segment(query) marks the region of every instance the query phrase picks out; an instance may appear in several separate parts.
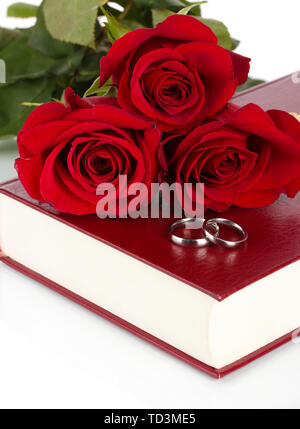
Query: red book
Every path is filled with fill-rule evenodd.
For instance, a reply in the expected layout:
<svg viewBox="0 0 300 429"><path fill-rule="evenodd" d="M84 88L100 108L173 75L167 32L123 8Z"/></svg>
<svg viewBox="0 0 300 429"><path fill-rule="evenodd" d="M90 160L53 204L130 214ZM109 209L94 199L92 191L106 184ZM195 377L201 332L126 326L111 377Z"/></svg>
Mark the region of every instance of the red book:
<svg viewBox="0 0 300 429"><path fill-rule="evenodd" d="M1 260L10 266L80 304L214 377L221 377L281 345L299 333L300 319L300 290L299 285L300 263L300 194L293 200L284 196L272 206L256 209L230 208L225 217L242 225L248 231L249 239L245 246L230 251L212 246L200 249L182 248L170 242L167 233L171 219L100 219L93 215L81 217L58 213L48 205L34 201L26 193L17 179L2 185L0 191L0 234ZM295 85L290 76L275 82L259 86L236 97L234 102L241 105L254 101L266 108L279 108L300 113L300 85ZM211 211L207 217L216 217Z"/></svg>

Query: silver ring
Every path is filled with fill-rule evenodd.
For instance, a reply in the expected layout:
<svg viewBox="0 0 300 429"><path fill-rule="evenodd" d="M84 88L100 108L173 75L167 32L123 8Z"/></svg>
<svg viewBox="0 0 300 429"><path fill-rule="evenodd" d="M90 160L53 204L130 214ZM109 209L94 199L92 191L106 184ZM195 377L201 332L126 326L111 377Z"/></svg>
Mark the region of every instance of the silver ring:
<svg viewBox="0 0 300 429"><path fill-rule="evenodd" d="M203 228L203 232L206 238L212 243L216 245L222 246L226 248L231 248L229 249L235 248L241 245L247 241L248 235L246 231L238 224L234 222L227 219L219 218L216 218L204 221ZM241 235L241 239L233 241L225 240L221 238L212 231L209 231L212 229L212 225L221 225L219 224L228 226L236 231Z"/></svg>
<svg viewBox="0 0 300 429"><path fill-rule="evenodd" d="M186 218L177 221L171 224L169 228L168 234L171 241L176 244L185 247L190 247L194 248L207 246L209 243L208 239L204 235L203 238L191 239L183 238L175 234L176 230L183 227L187 229L199 229L203 236L203 227L205 220L198 218ZM210 226L214 231L216 237L219 233L219 228L217 224L212 224ZM195 226L197 223L199 227Z"/></svg>

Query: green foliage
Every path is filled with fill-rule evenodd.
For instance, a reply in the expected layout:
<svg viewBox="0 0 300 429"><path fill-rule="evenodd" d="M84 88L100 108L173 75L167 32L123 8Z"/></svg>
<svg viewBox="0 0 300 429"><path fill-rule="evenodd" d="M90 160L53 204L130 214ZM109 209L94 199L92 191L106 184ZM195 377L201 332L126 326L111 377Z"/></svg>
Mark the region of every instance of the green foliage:
<svg viewBox="0 0 300 429"><path fill-rule="evenodd" d="M0 51L0 58L5 61L6 67L7 79L9 83L22 79L32 79L40 77L49 71L55 65L55 60L45 55L38 51L32 49L28 44L28 39L32 31L19 31L15 38Z"/></svg>
<svg viewBox="0 0 300 429"><path fill-rule="evenodd" d="M105 84L101 87L99 87L100 80L99 76L93 83L89 89L85 92L84 97L93 96L116 96L115 92L115 88L112 82L111 78L107 80Z"/></svg>
<svg viewBox="0 0 300 429"><path fill-rule="evenodd" d="M36 24L28 29L19 29L13 30L0 28L0 58L6 62L7 84L0 84L0 139L2 143L6 136L15 135L22 126L26 118L36 105L53 100L63 100L64 89L69 85L80 95L116 95L116 89L110 80L99 89L99 63L102 56L106 55L113 41L136 28L153 27L174 13L193 15L211 28L217 35L221 46L232 50L237 48L239 41L231 37L227 28L222 22L201 17L203 2L190 3L186 0L115 0L125 11L120 12L112 7L107 0L43 0L40 8L19 2L10 6L7 12L8 16L27 18L37 16ZM249 79L248 83L239 89L245 89L262 81ZM105 26L99 24L98 18L108 21Z"/></svg>
<svg viewBox="0 0 300 429"><path fill-rule="evenodd" d="M236 48L240 45L240 41L236 39L232 38L232 50L238 49Z"/></svg>
<svg viewBox="0 0 300 429"><path fill-rule="evenodd" d="M201 6L199 5L207 3L207 1L201 1L201 2L190 4L192 5L187 6L179 11L178 14L180 14L187 15L190 11L196 7Z"/></svg>
<svg viewBox="0 0 300 429"><path fill-rule="evenodd" d="M226 28L225 24L217 20L204 18L200 18L198 19L212 29L211 30L215 33L218 38L218 44L224 48L231 50L232 50L233 46L232 40L229 32L227 26Z"/></svg>
<svg viewBox="0 0 300 429"><path fill-rule="evenodd" d="M171 11L166 9L152 9L152 20L154 28L158 23L159 23L163 21L169 16L174 14L175 13Z"/></svg>
<svg viewBox="0 0 300 429"><path fill-rule="evenodd" d="M0 27L0 51L10 44L19 37L20 37L21 33L18 29L14 30L3 28Z"/></svg>
<svg viewBox="0 0 300 429"><path fill-rule="evenodd" d="M103 7L100 8L107 19L107 23L105 24L109 38L112 43L126 34L131 31L131 28L122 24L120 24L114 16Z"/></svg>
<svg viewBox="0 0 300 429"><path fill-rule="evenodd" d="M151 4L151 8L162 9L169 9L174 10L177 12L181 9L187 5L187 2L180 0L152 0L150 3ZM147 0L140 0L142 4L144 1L145 7L150 4Z"/></svg>
<svg viewBox="0 0 300 429"><path fill-rule="evenodd" d="M53 78L43 77L35 80L20 80L15 83L2 86L0 92L0 136L15 135L22 126L27 117L33 109L33 107L25 107L20 104L25 100L32 103L46 102L50 100L51 95L55 87L55 82Z"/></svg>
<svg viewBox="0 0 300 429"><path fill-rule="evenodd" d="M25 3L20 2L12 4L8 7L7 12L7 16L9 17L24 18L35 17L37 14L38 10L38 6L32 5Z"/></svg>
<svg viewBox="0 0 300 429"><path fill-rule="evenodd" d="M50 34L46 27L45 22L43 10L44 9L40 8L37 14L37 21L35 25L32 30L28 43L30 47L37 50L50 57L57 58L62 58L68 56L76 50L75 46L73 44L60 41L53 38Z"/></svg>
<svg viewBox="0 0 300 429"><path fill-rule="evenodd" d="M95 47L95 35L94 28L98 14L99 0L61 0L57 1L51 0L44 0L43 8L44 10L46 25L53 38L63 41L81 45L84 46Z"/></svg>

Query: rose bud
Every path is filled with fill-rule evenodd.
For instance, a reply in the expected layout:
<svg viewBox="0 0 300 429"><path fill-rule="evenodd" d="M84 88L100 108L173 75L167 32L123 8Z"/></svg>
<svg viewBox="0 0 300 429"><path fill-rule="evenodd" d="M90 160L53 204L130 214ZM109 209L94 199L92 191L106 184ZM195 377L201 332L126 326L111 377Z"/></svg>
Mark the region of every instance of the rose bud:
<svg viewBox="0 0 300 429"><path fill-rule="evenodd" d="M237 86L246 82L249 71L249 59L218 46L218 40L215 34L209 28L194 17L176 14L169 17L153 29L138 29L128 33L114 43L106 56L101 59L100 66L100 87L112 76L113 83L118 86L118 98L120 106L132 113L140 114L155 121L158 127L164 131L185 126L195 120L199 122L223 108L236 91Z"/></svg>

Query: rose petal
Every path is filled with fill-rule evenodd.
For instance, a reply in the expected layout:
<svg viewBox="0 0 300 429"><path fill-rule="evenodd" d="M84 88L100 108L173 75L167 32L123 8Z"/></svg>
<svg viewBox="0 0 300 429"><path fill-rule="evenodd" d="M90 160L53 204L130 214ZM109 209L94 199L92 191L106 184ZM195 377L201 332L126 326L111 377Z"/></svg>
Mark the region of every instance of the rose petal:
<svg viewBox="0 0 300 429"><path fill-rule="evenodd" d="M24 130L43 124L50 122L57 121L63 118L67 111L66 107L62 103L54 102L49 103L45 103L40 106L36 107L26 120L22 128Z"/></svg>
<svg viewBox="0 0 300 429"><path fill-rule="evenodd" d="M36 155L48 149L53 148L56 144L56 140L64 131L69 129L77 123L74 121L66 120L62 119L61 121L50 122L46 123L24 130L19 136L19 147L21 156L23 156L22 153L21 145L25 147L28 152L34 155Z"/></svg>
<svg viewBox="0 0 300 429"><path fill-rule="evenodd" d="M17 171L20 180L25 189L30 196L34 199L40 201L44 201L40 191L40 178L44 165L45 157L41 155L36 155L30 159L26 159L18 158L15 163L15 167Z"/></svg>
<svg viewBox="0 0 300 429"><path fill-rule="evenodd" d="M65 171L64 180L61 177L61 171L64 167L58 157L59 154L64 147L64 144L60 144L59 146L55 147L47 158L41 175L40 184L41 193L45 201L51 203L58 211L79 215L90 214L96 212L96 206L88 202L82 198L82 195L78 196L70 188L69 172ZM77 192L79 187L75 185ZM85 198L88 193L84 193ZM67 180L68 184L65 183Z"/></svg>
<svg viewBox="0 0 300 429"><path fill-rule="evenodd" d="M206 93L206 103L203 107L203 110L198 113L202 117L212 115L223 107L234 94L237 87L237 82L234 77L232 60L227 50L224 49L219 46L201 42L196 42L192 43L179 45L176 50L186 58L186 62L190 63L195 67L202 78Z"/></svg>
<svg viewBox="0 0 300 429"><path fill-rule="evenodd" d="M125 111L118 107L113 106L109 104L105 105L100 104L95 106L91 109L79 109L72 112L66 115L65 119L69 121L80 122L89 122L94 121L109 124L115 125L120 128L141 129L147 128L151 126L151 122L148 120L144 120Z"/></svg>
<svg viewBox="0 0 300 429"><path fill-rule="evenodd" d="M238 194L234 200L233 199L233 204L245 208L255 208L264 207L268 205L273 204L278 198L280 194L280 190L265 190L257 192L251 191L243 193Z"/></svg>
<svg viewBox="0 0 300 429"><path fill-rule="evenodd" d="M130 52L134 50L142 43L148 39L153 35L153 29L137 29L137 30L130 32L126 34L122 37L114 42L107 55L101 58L100 65L100 81L99 86L101 87L115 71L120 63L128 56Z"/></svg>
<svg viewBox="0 0 300 429"><path fill-rule="evenodd" d="M171 115L151 105L145 97L140 85L140 80L143 73L150 65L159 61L167 62L171 60L182 61L183 57L175 51L167 48L159 49L144 56L139 60L134 69L130 84L131 88L130 96L132 101L136 108L140 109L143 113L145 115L159 121L159 125L162 130L170 128L165 126L164 122L175 125L181 124L181 125L187 122L191 122L193 118L201 108L202 95L204 91L200 78L197 83L199 94L199 103L196 109L194 107L190 108L189 107L178 115ZM120 104L123 104L123 95L120 99Z"/></svg>
<svg viewBox="0 0 300 429"><path fill-rule="evenodd" d="M232 59L235 78L237 81L239 86L245 83L248 79L249 72L250 68L250 63L251 59L240 55L234 52L230 51L228 51Z"/></svg>
<svg viewBox="0 0 300 429"><path fill-rule="evenodd" d="M73 89L69 87L67 88L66 88L64 96L65 100L65 104L68 110L72 111L73 110L84 108L88 108L89 107L89 103L77 95L75 93Z"/></svg>
<svg viewBox="0 0 300 429"><path fill-rule="evenodd" d="M218 42L217 38L210 28L191 16L175 15L169 17L161 23L159 23L155 29L138 29L128 33L114 43L106 56L101 58L100 65L100 85L101 87L115 71L120 64L131 52L135 50L144 42L153 36L169 39L188 41L192 41L199 40L217 44Z"/></svg>
<svg viewBox="0 0 300 429"><path fill-rule="evenodd" d="M210 28L195 18L191 16L183 15L177 15L175 14L168 17L162 22L158 24L154 30L154 35L156 36L168 38L173 39L180 41L202 41L209 42L213 44L217 44L218 42L217 36L215 34Z"/></svg>
<svg viewBox="0 0 300 429"><path fill-rule="evenodd" d="M129 80L130 75L128 70L126 70L120 81L120 85L118 89L118 100L121 107L128 112L134 115L139 115L140 117L142 114L145 119L147 117L137 109L131 101L130 83Z"/></svg>
<svg viewBox="0 0 300 429"><path fill-rule="evenodd" d="M253 189L256 191L268 189L282 188L293 180L297 176L300 169L300 144L284 132L279 129L271 118L273 116L276 121L283 127L290 126L290 131L292 134L298 131L295 123L290 116L284 112L274 112L269 115L258 106L254 104L250 104L243 107L239 110L233 113L225 112L221 114L229 124L237 128L248 132L263 139L269 143L271 152L270 155L270 160L260 180Z"/></svg>
<svg viewBox="0 0 300 429"><path fill-rule="evenodd" d="M291 137L299 144L299 149L300 147L300 122L294 117L288 113L284 111L280 110L270 110L266 112L268 115L279 129Z"/></svg>
<svg viewBox="0 0 300 429"><path fill-rule="evenodd" d="M300 190L300 174L299 177L298 177L290 183L287 187L287 193L288 197L293 198L297 195Z"/></svg>

